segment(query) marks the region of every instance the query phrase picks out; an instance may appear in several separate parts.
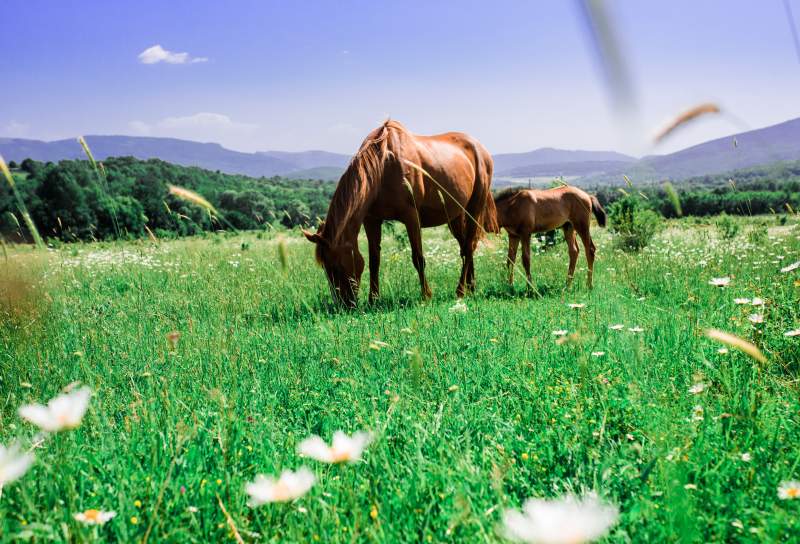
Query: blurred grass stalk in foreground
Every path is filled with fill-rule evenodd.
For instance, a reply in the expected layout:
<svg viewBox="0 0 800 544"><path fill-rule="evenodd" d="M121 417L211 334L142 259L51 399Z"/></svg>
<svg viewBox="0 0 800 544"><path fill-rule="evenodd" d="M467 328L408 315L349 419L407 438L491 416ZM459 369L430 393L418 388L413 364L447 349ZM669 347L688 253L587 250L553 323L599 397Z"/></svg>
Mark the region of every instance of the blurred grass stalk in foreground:
<svg viewBox="0 0 800 544"><path fill-rule="evenodd" d="M0 158L0 168L15 197L19 211L23 218L37 248L42 248L46 246L30 216L12 175L5 161L1 155Z"/></svg>

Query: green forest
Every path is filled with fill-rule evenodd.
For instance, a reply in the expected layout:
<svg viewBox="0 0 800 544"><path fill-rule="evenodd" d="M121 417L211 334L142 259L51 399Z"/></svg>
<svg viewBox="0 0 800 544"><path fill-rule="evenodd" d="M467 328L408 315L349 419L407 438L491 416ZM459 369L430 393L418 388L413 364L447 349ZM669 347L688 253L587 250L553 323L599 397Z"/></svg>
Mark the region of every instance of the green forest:
<svg viewBox="0 0 800 544"><path fill-rule="evenodd" d="M99 175L89 161L61 161L57 163L42 163L27 159L20 164L10 164L19 192L42 236L67 241L141 237L147 235L146 226L158 237L184 236L217 229L260 229L281 225L285 227L316 223L318 217L323 217L336 184L312 180L290 180L277 177L254 178L174 165L157 159L141 160L124 156L103 161L104 176ZM26 234L11 188L5 185L0 189L0 232L10 241L20 241ZM215 218L204 209L169 194L169 184L195 191L212 203L220 214Z"/></svg>
<svg viewBox="0 0 800 544"><path fill-rule="evenodd" d="M175 165L157 159L145 160L123 157L104 160L102 176L88 161L73 160L54 163L43 163L27 159L20 164L10 163L18 190L36 226L45 238L66 241L136 238L148 235L147 228L158 237L176 237L216 230L245 230L313 225L325 214L336 183L319 180L291 180L278 177L255 178ZM641 205L669 218L677 215L704 216L725 213L729 215L753 215L790 212L800 209L800 161L788 162L712 176L704 176L682 181L677 190L679 207L665 184L637 185L633 179L630 187L590 187L605 206L626 197L639 199ZM12 189L5 184L0 189L0 232L7 241L17 242L28 240ZM169 194L169 184L193 190L205 198L220 212L214 217L205 209Z"/></svg>

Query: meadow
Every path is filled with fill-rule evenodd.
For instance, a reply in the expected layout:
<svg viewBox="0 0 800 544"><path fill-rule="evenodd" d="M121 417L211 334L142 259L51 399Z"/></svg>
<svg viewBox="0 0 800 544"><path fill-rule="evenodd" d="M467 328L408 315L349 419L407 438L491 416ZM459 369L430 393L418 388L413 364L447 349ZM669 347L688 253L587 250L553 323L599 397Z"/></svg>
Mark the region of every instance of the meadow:
<svg viewBox="0 0 800 544"><path fill-rule="evenodd" d="M581 256L573 288L564 289L567 260L564 244L533 256L534 289L527 293L518 270L515 289L505 283L505 235L484 241L476 259L477 293L453 308L460 264L456 244L442 228L423 233L433 300L422 302L409 250L400 237L384 236L381 301L366 305L366 272L358 310L333 308L323 273L313 262L312 248L298 231L209 235L181 240L68 244L48 251L9 246L1 256L4 319L0 344L0 445L18 440L38 458L27 474L3 487L0 499L0 539L33 541L268 542L501 542L501 513L531 498L595 492L621 512L606 542L778 542L798 538L800 502L778 498L780 482L800 479L800 337L784 334L800 327L800 270L780 271L800 259L800 227L794 215L782 226L769 217L736 219L742 229L729 241L711 224L673 219L639 255L614 250L608 231L594 229L598 251L593 292L585 289L585 262ZM46 401L77 381L94 391L81 427L45 437L16 413L19 405ZM308 465L318 480L307 494L292 502L251 507L243 487L259 473L271 475ZM297 443L313 433L329 440L335 431L371 431L375 438L357 464L325 465L297 455ZM705 336L709 327L727 331L757 345L767 358L763 363ZM103 526L84 526L72 514L89 509L113 510L118 514ZM719 277L731 278L724 287L709 284Z"/></svg>

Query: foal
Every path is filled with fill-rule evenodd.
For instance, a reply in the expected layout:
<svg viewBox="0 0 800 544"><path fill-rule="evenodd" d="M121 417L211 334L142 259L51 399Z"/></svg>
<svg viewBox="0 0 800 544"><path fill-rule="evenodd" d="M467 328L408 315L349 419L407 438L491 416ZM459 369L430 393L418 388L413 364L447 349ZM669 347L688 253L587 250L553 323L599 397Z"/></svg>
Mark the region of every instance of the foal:
<svg viewBox="0 0 800 544"><path fill-rule="evenodd" d="M521 241L523 250L522 259L529 286L531 284L530 263L530 240L533 233L544 232L561 227L568 246L569 262L567 285L571 284L579 252L576 236L576 232L580 237L585 248L588 267L587 286L592 289L593 267L596 249L590 234L591 215L593 212L600 227L606 226L606 213L595 196L591 196L576 187L565 186L546 190L538 190L515 188L504 190L495 199L499 226L506 229L509 235L508 264L509 281L513 286L513 272L518 245Z"/></svg>

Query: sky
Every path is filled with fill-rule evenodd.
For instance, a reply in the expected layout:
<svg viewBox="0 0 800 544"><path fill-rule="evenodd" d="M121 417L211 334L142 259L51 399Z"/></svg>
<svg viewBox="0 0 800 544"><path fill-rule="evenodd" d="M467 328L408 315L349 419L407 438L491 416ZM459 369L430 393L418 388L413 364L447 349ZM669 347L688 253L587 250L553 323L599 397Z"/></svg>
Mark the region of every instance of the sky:
<svg viewBox="0 0 800 544"><path fill-rule="evenodd" d="M456 130L473 134L493 153L526 151L542 147L620 151L635 155L669 152L711 139L800 117L800 66L783 0L609 0L605 2L631 83L634 103L623 116L614 106L577 1L563 0L430 1L426 0L383 1L181 0L2 0L0 47L0 136L54 140L85 134L119 134L165 136L212 142L240 151L321 149L352 154L367 133L388 117L401 121L413 132L428 134ZM651 143L656 130L688 107L708 101L719 104L725 114L702 118L657 146ZM800 0L787 0L800 26Z"/></svg>

